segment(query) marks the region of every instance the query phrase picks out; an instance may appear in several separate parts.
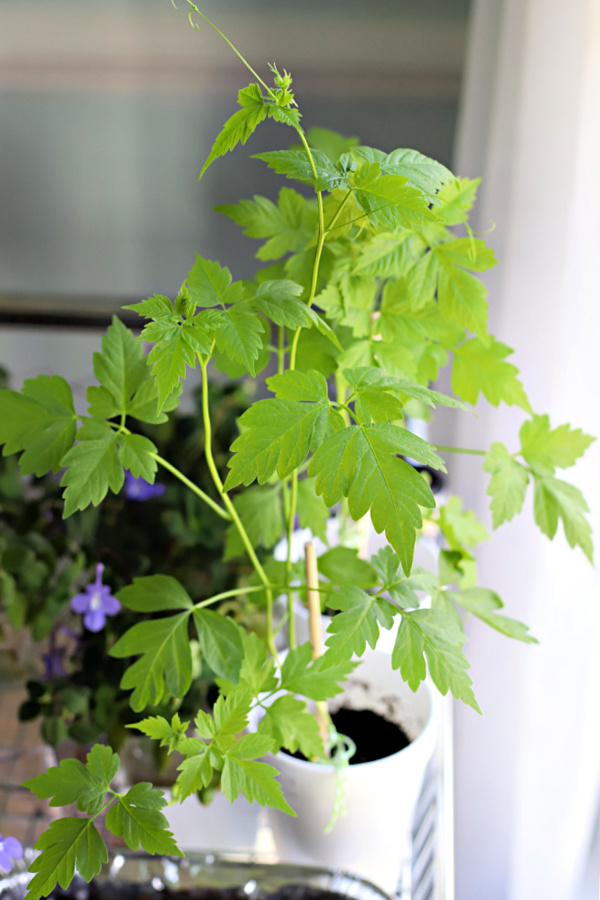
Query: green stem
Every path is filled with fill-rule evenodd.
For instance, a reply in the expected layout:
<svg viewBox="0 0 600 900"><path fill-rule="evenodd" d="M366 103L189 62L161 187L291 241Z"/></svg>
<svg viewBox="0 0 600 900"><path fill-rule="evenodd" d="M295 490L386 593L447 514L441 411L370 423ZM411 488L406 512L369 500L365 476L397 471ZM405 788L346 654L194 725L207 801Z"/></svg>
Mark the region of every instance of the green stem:
<svg viewBox="0 0 600 900"><path fill-rule="evenodd" d="M287 540L286 579L289 585L291 581L292 560L291 557L293 533L295 517L295 513L297 505L298 481L298 473L296 469L292 475L291 484L291 491L289 501L289 506ZM296 646L296 625L293 605L294 601L294 591L291 586L288 589L288 632L290 648L294 649Z"/></svg>
<svg viewBox="0 0 600 900"><path fill-rule="evenodd" d="M258 74L254 70L225 34L203 13L199 9L191 0L187 0L188 4L196 14L202 18L209 26L215 30L228 45L251 73L259 82L263 86L270 96L272 96L272 89L268 87Z"/></svg>
<svg viewBox="0 0 600 900"><path fill-rule="evenodd" d="M250 560L265 589L266 595L267 633L267 640L270 652L276 659L278 654L273 641L273 595L269 580L257 556L253 546L235 508L224 487L212 454L212 431L208 399L208 384L207 369L208 361L199 355L199 360L202 373L202 411L205 436L205 455L208 467L216 487L222 497L231 519L236 526Z"/></svg>
<svg viewBox="0 0 600 900"><path fill-rule="evenodd" d="M465 454L474 455L485 456L487 451L474 449L457 447L447 446L435 445L437 451L441 452L452 453L461 453Z"/></svg>
<svg viewBox="0 0 600 900"><path fill-rule="evenodd" d="M200 609L210 605L218 601L231 597L244 595L246 594L259 592L265 589L265 585L263 584L257 586L232 589L225 591L199 602L194 605L194 609Z"/></svg>
<svg viewBox="0 0 600 900"><path fill-rule="evenodd" d="M335 227L335 223L339 217L346 203L352 194L352 189L349 189L348 191L331 220L329 224L325 229L325 233L326 235Z"/></svg>
<svg viewBox="0 0 600 900"><path fill-rule="evenodd" d="M231 517L228 512L221 507L196 485L174 466L166 460L159 456L158 454L152 453L151 456L157 463L170 472L199 497L222 518L231 522Z"/></svg>

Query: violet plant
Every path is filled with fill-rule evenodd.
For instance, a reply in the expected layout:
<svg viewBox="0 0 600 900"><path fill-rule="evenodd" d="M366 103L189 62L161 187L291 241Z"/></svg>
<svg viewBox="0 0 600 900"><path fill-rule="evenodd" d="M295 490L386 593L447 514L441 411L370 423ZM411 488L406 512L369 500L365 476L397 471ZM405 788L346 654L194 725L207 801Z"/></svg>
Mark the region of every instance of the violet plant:
<svg viewBox="0 0 600 900"><path fill-rule="evenodd" d="M405 458L443 473L446 453L465 452L488 472L494 529L520 513L529 483L533 485L535 518L543 533L553 539L561 520L568 543L593 557L586 503L578 489L555 476L583 454L593 439L569 425L552 427L547 416L534 414L507 346L488 333L486 288L476 275L496 264L492 250L467 225L479 182L459 177L413 149L385 153L322 129L304 132L289 73L270 66L274 83L270 87L233 48L254 78L238 95L238 108L219 134L201 172L252 134L266 118L279 123L297 146L255 155L272 169L303 188L281 187L277 203L260 196L218 208L261 244L256 257L265 265L251 282L233 280L229 269L198 254L175 299L156 295L131 307L147 322L137 338L116 317L93 360L98 385L88 388L88 416L76 414L69 385L58 376L27 379L21 392L0 393L0 438L7 453L19 453L22 473L63 472L64 516L98 503L132 477L153 484L160 466L179 479L229 525L226 555L244 557L254 574L236 589L194 598L169 575L144 576L118 592L118 602L131 611L164 615L137 623L111 647L115 658L133 659L122 680L134 711L182 697L192 678L191 635L218 679L220 693L211 715L201 710L193 721L149 715L135 727L167 748L184 754L173 795L181 800L208 785L219 772L222 790L231 802L238 796L294 814L281 791L275 768L259 760L269 751L299 750L309 759L324 757L325 749L306 700L323 703L336 694L368 644L374 648L381 629L399 625L390 663L415 691L428 673L436 687L479 710L468 672L462 616L472 614L510 638L533 642L525 625L502 614L502 601L494 591L477 585L472 550L487 532L456 497L438 509L428 483ZM71 759L27 782L32 791L55 805L76 803L81 815L59 819L40 838L28 897L35 900L70 882L75 869L89 881L108 855L95 822L102 815L107 829L133 849L179 854L162 811L165 797L148 783L120 793L111 786L120 761L108 746L95 745L84 764ZM324 655L313 661L310 644L297 646L293 603L306 584L291 552L295 519L322 538L332 508L356 521L367 515L389 544L367 563L346 547L323 563L320 590L328 606L339 611L330 625ZM405 428L408 413L443 405L464 412L483 395L495 407L502 402L520 407L526 416L513 450L497 442L488 450L434 446ZM205 492L158 454L151 440L130 430L130 421L161 422L177 407L182 379L197 366L201 373L204 453L215 489ZM234 364L254 379L273 358L278 371L266 380L272 396L256 401L241 417L225 481L213 461L209 369ZM425 517L435 519L446 541L436 574L412 567L414 546ZM266 642L212 608L228 598L264 604L268 626ZM274 602L285 596L288 654L278 666ZM452 365L452 398L429 388L445 365ZM266 709L256 732L242 734L256 705ZM288 558L277 562L270 551L285 534ZM109 613L94 585L94 614ZM421 606L423 591L431 598L431 608ZM190 0L191 14L207 19Z"/></svg>

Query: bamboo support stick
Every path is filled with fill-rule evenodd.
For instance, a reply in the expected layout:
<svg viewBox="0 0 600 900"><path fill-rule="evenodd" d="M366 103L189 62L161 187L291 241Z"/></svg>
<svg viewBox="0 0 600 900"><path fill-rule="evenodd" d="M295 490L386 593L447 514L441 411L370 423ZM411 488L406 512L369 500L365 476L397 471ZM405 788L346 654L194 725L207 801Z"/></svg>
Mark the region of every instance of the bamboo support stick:
<svg viewBox="0 0 600 900"><path fill-rule="evenodd" d="M314 660L323 654L320 598L318 588L318 575L316 551L313 542L306 542L305 547L305 560L310 636L313 658ZM322 701L316 703L315 714L325 749L326 757L329 757L329 733L330 721L326 702Z"/></svg>

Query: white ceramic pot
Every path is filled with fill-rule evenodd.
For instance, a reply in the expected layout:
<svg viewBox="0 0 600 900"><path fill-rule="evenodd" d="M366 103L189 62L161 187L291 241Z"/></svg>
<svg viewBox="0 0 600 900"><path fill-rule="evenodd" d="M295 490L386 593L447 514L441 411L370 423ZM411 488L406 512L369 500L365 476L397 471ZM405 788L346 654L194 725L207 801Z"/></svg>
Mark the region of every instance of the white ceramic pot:
<svg viewBox="0 0 600 900"><path fill-rule="evenodd" d="M369 879L391 894L395 891L408 845L414 812L427 764L434 750L439 722L439 699L426 683L415 694L391 667L389 655L378 651L367 651L361 664L348 680L345 692L329 704L332 711L343 705L358 709L369 708L402 726L412 742L405 749L381 760L353 765L347 769L345 814L339 816L332 830L324 833L332 813L336 788L336 770L332 765L306 762L281 753L268 759L281 773L280 781L286 798L299 817L295 818L269 809L269 820L279 858L287 862L308 863L340 867Z"/></svg>

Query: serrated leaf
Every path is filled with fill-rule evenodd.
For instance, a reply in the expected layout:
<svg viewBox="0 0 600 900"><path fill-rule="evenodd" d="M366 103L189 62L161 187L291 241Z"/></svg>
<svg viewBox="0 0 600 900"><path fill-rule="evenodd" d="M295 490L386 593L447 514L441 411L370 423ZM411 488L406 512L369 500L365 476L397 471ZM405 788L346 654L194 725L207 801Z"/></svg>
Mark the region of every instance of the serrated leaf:
<svg viewBox="0 0 600 900"><path fill-rule="evenodd" d="M205 750L204 752L187 758L178 766L179 773L176 783L178 796L181 801L192 794L210 785L214 772L209 753Z"/></svg>
<svg viewBox="0 0 600 900"><path fill-rule="evenodd" d="M238 205L216 206L215 210L229 217L244 229L244 234L250 237L268 239L256 254L259 259L266 261L279 259L287 253L303 250L313 237L314 229L310 227L314 213L307 208L307 201L293 189L284 187L280 190L277 205L263 196L255 196L252 201L243 199Z"/></svg>
<svg viewBox="0 0 600 900"><path fill-rule="evenodd" d="M166 413L178 407L182 386L178 384L162 405L161 412L157 412L159 400L159 391L157 382L152 378L143 383L132 399L129 406L129 415L140 421L150 424L159 424L168 421Z"/></svg>
<svg viewBox="0 0 600 900"><path fill-rule="evenodd" d="M465 670L470 666L461 648L466 638L454 615L439 609L424 609L403 613L392 654L392 668L399 668L402 675L414 692L426 676L426 661L432 681L444 696L450 690L454 697L461 700L477 711L481 712L472 690L472 682Z"/></svg>
<svg viewBox="0 0 600 900"><path fill-rule="evenodd" d="M305 401L311 401L319 403L328 400L328 391L327 382L323 375L315 371L302 372L295 370L288 370L283 373L269 377L266 381L270 391L274 393L277 399L294 401L298 402Z"/></svg>
<svg viewBox="0 0 600 900"><path fill-rule="evenodd" d="M311 322L306 305L297 299L303 294L303 287L287 279L278 279L261 283L253 299L255 304L264 315L277 325L293 329L310 326Z"/></svg>
<svg viewBox="0 0 600 900"><path fill-rule="evenodd" d="M475 201L477 192L481 179L456 178L442 186L437 196L440 204L437 212L444 223L449 226L457 225L467 221L469 212Z"/></svg>
<svg viewBox="0 0 600 900"><path fill-rule="evenodd" d="M556 467L567 468L573 465L578 458L582 456L595 439L578 429L572 429L569 424L564 424L551 431L549 416L545 415L534 415L532 419L524 422L520 430L521 452L526 461L537 471L543 474L553 474Z"/></svg>
<svg viewBox="0 0 600 900"><path fill-rule="evenodd" d="M281 688L287 690L293 694L299 694L312 700L323 701L333 697L341 692L340 682L344 681L358 664L347 659L338 660L330 650L312 662L312 649L310 643L305 643L299 647L289 650L282 665L281 676Z"/></svg>
<svg viewBox="0 0 600 900"><path fill-rule="evenodd" d="M274 660L268 656L264 642L253 632L243 632L242 637L244 652L240 676L240 682L248 686L251 696L258 696L261 692L273 691L277 683Z"/></svg>
<svg viewBox="0 0 600 900"><path fill-rule="evenodd" d="M593 563L593 548L590 525L584 515L590 511L580 490L571 484L550 476L541 477L534 473L534 518L542 532L551 539L555 536L559 519L562 521L566 538L571 547L580 546L591 563Z"/></svg>
<svg viewBox="0 0 600 900"><path fill-rule="evenodd" d="M246 429L232 444L233 457L229 462L230 472L225 483L226 490L241 484L249 485L255 480L263 484L277 471L279 478L284 479L302 464L310 450L317 448L328 435L342 424L339 417L330 410L329 403L326 399L316 402L298 402L273 398L256 402L240 417L240 424Z"/></svg>
<svg viewBox="0 0 600 900"><path fill-rule="evenodd" d="M349 547L337 546L326 551L318 557L319 573L337 586L348 584L357 586L364 589L374 587L377 581L377 576L374 568L368 561L358 556L358 550Z"/></svg>
<svg viewBox="0 0 600 900"><path fill-rule="evenodd" d="M262 335L265 329L262 321L251 301L240 301L224 311L220 311L214 332L217 346L220 351L226 353L229 358L243 365L247 372L254 377L256 373L256 363L263 348Z"/></svg>
<svg viewBox="0 0 600 900"><path fill-rule="evenodd" d="M355 159L379 163L381 172L385 174L400 176L406 178L407 184L427 194L432 200L445 183L450 183L454 177L450 171L440 163L412 149L398 149L387 155L381 151L366 147L357 147L352 149L351 154Z"/></svg>
<svg viewBox="0 0 600 900"><path fill-rule="evenodd" d="M93 354L94 374L99 382L114 398L119 414L124 414L128 412L129 403L134 394L148 377L147 365L143 353L143 346L117 317L113 316L112 323L102 341L102 352Z"/></svg>
<svg viewBox="0 0 600 900"><path fill-rule="evenodd" d="M157 413L162 410L171 394L178 389L180 380L186 379L186 367L195 368L198 354L209 355L211 343L208 332L201 323L200 316L192 320L176 321L172 319L160 319L152 323L152 330L147 325L142 335L145 339L154 341L155 345L150 352L148 360L158 387L158 396Z"/></svg>
<svg viewBox="0 0 600 900"><path fill-rule="evenodd" d="M60 470L64 456L73 445L75 438L77 417L74 408L72 393L68 384L62 377L41 375L25 381L21 393L8 390L0 390L0 442L5 444L3 454L7 455L24 450L20 462L22 474L34 474L40 478L51 470L56 473Z"/></svg>
<svg viewBox="0 0 600 900"><path fill-rule="evenodd" d="M242 732L248 724L248 716L252 701L251 693L246 684L239 689L226 697L219 696L213 708L214 722L216 727L215 738L223 747L232 746L236 735Z"/></svg>
<svg viewBox="0 0 600 900"><path fill-rule="evenodd" d="M328 627L326 644L335 660L349 660L353 655L362 656L368 643L374 650L380 633L380 626L388 629L392 627L394 619L394 608L388 601L374 594L369 594L354 585L343 585L338 593L328 598L329 605L342 611L333 617Z"/></svg>
<svg viewBox="0 0 600 900"><path fill-rule="evenodd" d="M276 699L271 705L267 707L265 713L258 726L258 733L270 737L279 748L283 747L293 754L299 750L307 759L324 757L324 748L316 718L307 709L304 701L287 694Z"/></svg>
<svg viewBox="0 0 600 900"><path fill-rule="evenodd" d="M445 251L446 243L432 247L431 253L435 254L438 264L438 299L440 310L445 318L461 327L467 328L479 337L484 344L488 341L487 327L488 305L486 300L487 290L484 284L477 278L453 261L452 254Z"/></svg>
<svg viewBox="0 0 600 900"><path fill-rule="evenodd" d="M326 154L317 150L312 151L316 173L316 180L306 150L288 150L286 151L270 151L253 155L253 157L263 161L278 174L286 175L287 178L294 179L314 186L316 191L331 190L348 186L348 178L347 174L339 170Z"/></svg>
<svg viewBox="0 0 600 900"><path fill-rule="evenodd" d="M513 351L506 345L490 337L487 345L476 337L466 342L455 350L452 378L452 389L456 394L474 405L477 401L480 391L492 405L497 406L503 401L508 405L515 405L530 413L531 408L523 387L518 377L519 369L505 360Z"/></svg>
<svg viewBox="0 0 600 900"><path fill-rule="evenodd" d="M193 609L193 603L187 592L174 577L161 574L135 578L133 584L119 590L117 597L122 604L129 609L139 612L153 612L170 610Z"/></svg>
<svg viewBox="0 0 600 900"><path fill-rule="evenodd" d="M228 752L225 758L221 780L221 787L228 800L232 803L241 792L252 803L256 801L259 805L281 810L291 815L296 815L284 798L280 785L275 779L279 773L274 767L265 763L254 761L255 756L261 756L272 747L272 739L262 735L247 735L236 743ZM263 742L258 744L258 739Z"/></svg>
<svg viewBox="0 0 600 900"><path fill-rule="evenodd" d="M407 184L407 178L398 175L384 174L371 180L370 176L357 185L356 198L359 207L367 213L372 223L377 227L392 230L399 227L412 228L436 219L436 215L430 209L421 191Z"/></svg>
<svg viewBox="0 0 600 900"><path fill-rule="evenodd" d="M188 273L185 281L190 299L195 305L203 308L212 307L227 302L226 298L232 282L232 277L228 268L221 266L219 262L206 259L196 252L195 262Z"/></svg>
<svg viewBox="0 0 600 900"><path fill-rule="evenodd" d="M183 697L190 687L192 676L192 658L188 635L188 625L189 611L180 614L137 623L124 633L110 651L110 655L120 658L140 656L137 661L129 665L124 674L120 685L123 690L133 690L130 700L131 708L138 713L148 705L158 705L169 694L177 699Z"/></svg>
<svg viewBox="0 0 600 900"><path fill-rule="evenodd" d="M147 853L183 856L174 839L167 820L161 810L166 804L163 792L152 788L151 783L141 782L130 788L124 796L120 796L114 806L109 809L106 818L106 826L115 836L120 837L131 850L144 849Z"/></svg>
<svg viewBox="0 0 600 900"><path fill-rule="evenodd" d="M112 394L105 387L99 386L90 386L87 390L86 395L89 415L99 419L110 419L120 414L119 407Z"/></svg>
<svg viewBox="0 0 600 900"><path fill-rule="evenodd" d="M216 675L236 682L239 678L243 652L243 648L239 627L231 618L208 609L194 609L193 615L198 637L200 649L209 666Z"/></svg>
<svg viewBox="0 0 600 900"><path fill-rule="evenodd" d="M156 473L158 465L155 458L157 451L155 446L149 439L142 435L125 433L119 436L119 453L122 465L136 478L141 477L150 484L154 483Z"/></svg>
<svg viewBox="0 0 600 900"><path fill-rule="evenodd" d="M403 378L399 378L372 366L343 369L344 377L359 397L363 391L389 391L404 395L418 401L431 408L439 405L466 410L468 407L460 401L441 393L427 388Z"/></svg>
<svg viewBox="0 0 600 900"><path fill-rule="evenodd" d="M433 508L435 501L427 484L415 470L395 454L402 453L420 461L431 460L437 469L441 462L435 454L424 447L406 430L393 425L371 424L347 428L329 438L319 446L309 464L309 475L316 476L316 491L323 496L328 506L332 506L344 496L348 497L350 514L356 522L370 509L374 528L379 533L385 530L388 540L400 558L406 574L410 573L415 540L415 531L422 526L421 506Z"/></svg>
<svg viewBox="0 0 600 900"><path fill-rule="evenodd" d="M493 526L495 529L504 522L509 521L521 511L529 478L527 470L510 455L506 447L499 442L494 442L486 455L483 466L484 470L492 475L487 493L491 498L490 508L492 512Z"/></svg>
<svg viewBox="0 0 600 900"><path fill-rule="evenodd" d="M281 491L278 487L255 487L235 495L233 500L236 511L254 548L260 543L268 549L274 546L281 538L284 528L283 508L282 504ZM246 550L235 523L231 523L227 531L227 540L223 560L227 560L245 554Z"/></svg>
<svg viewBox="0 0 600 900"><path fill-rule="evenodd" d="M70 450L62 460L62 464L67 467L61 481L61 486L65 487L64 498L64 518L80 509L84 509L91 504L96 506L103 500L109 489L115 494L121 490L124 480L124 474L118 451L119 435L106 424L95 420L88 420L78 431L76 436L80 442Z"/></svg>
<svg viewBox="0 0 600 900"><path fill-rule="evenodd" d="M27 897L31 900L38 900L49 895L58 883L64 890L69 886L76 871L84 880L89 881L100 872L102 866L108 859L107 849L92 820L84 818L64 817L51 823L50 827L42 834L35 845L35 849L43 851L30 864L30 871L37 873L29 883Z"/></svg>
<svg viewBox="0 0 600 900"><path fill-rule="evenodd" d="M267 116L267 109L265 105L252 105L241 108L228 119L214 143L209 155L201 171L199 178L200 179L212 162L234 148L239 143L245 144L248 139L258 126Z"/></svg>
<svg viewBox="0 0 600 900"><path fill-rule="evenodd" d="M77 759L64 759L59 766L50 768L45 772L27 781L23 785L37 797L41 799L49 799L49 806L62 806L77 803L78 809L92 814L96 813L101 806L109 786L109 782L115 774L112 770L111 778L107 779L101 775L100 779L94 776L90 770Z"/></svg>
<svg viewBox="0 0 600 900"><path fill-rule="evenodd" d="M477 617L494 629L507 636L525 643L539 643L536 639L528 634L528 626L507 616L498 614L498 610L503 608L502 600L496 593L487 589L474 587L458 592L450 592L450 596L464 609Z"/></svg>
<svg viewBox="0 0 600 900"><path fill-rule="evenodd" d="M473 548L483 541L489 539L490 535L472 510L463 510L463 504L462 499L456 496L451 496L439 509L439 526L451 549L461 551L464 547Z"/></svg>
<svg viewBox="0 0 600 900"><path fill-rule="evenodd" d="M398 277L406 267L408 260L407 243L410 237L410 231L405 230L397 232L379 232L374 234L361 247L360 252L352 270L353 274L381 278Z"/></svg>

